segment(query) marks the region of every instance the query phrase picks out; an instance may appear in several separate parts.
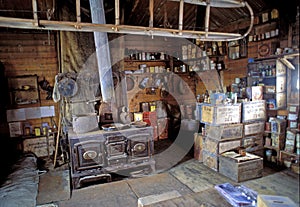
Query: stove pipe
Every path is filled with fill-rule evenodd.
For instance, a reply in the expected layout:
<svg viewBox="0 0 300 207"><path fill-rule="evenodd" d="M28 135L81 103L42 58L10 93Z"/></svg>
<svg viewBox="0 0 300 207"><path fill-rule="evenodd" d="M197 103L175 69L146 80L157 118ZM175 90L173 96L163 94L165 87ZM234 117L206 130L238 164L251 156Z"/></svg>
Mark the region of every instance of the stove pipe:
<svg viewBox="0 0 300 207"><path fill-rule="evenodd" d="M100 115L99 125L106 123L113 123L117 118L117 114L113 113L113 112L117 111L114 106L115 106L114 93L114 88L111 63L110 54L107 33L105 32L94 32L94 40L95 44L98 67L99 77L101 89L102 98L102 102L99 109L99 117ZM92 19L92 23L99 24L106 24L104 7L103 0L90 0L91 15Z"/></svg>
<svg viewBox="0 0 300 207"><path fill-rule="evenodd" d="M111 64L110 53L107 34L106 32L94 32L94 37L98 67L99 77L101 89L102 97L102 101L107 103L108 102L112 102L114 98L114 89ZM90 0L91 15L92 19L92 23L99 24L106 24L104 7L103 2L103 0Z"/></svg>

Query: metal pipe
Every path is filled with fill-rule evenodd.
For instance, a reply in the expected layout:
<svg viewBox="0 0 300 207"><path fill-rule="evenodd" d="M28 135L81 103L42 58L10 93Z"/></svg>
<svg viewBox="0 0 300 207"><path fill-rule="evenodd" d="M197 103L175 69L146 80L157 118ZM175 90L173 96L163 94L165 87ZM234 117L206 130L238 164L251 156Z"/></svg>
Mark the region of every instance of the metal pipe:
<svg viewBox="0 0 300 207"><path fill-rule="evenodd" d="M234 8L243 7L245 6L243 1L241 0L211 0L210 3L212 7L227 8ZM198 5L207 6L207 1L201 0L184 0L185 3L195 4ZM171 0L169 1L174 1L178 2L182 0Z"/></svg>
<svg viewBox="0 0 300 207"><path fill-rule="evenodd" d="M246 1L245 4L244 4L249 11L250 15L250 25L247 31L242 36L238 38L229 39L226 41L233 41L245 38L251 31L253 27L254 21L254 14L252 9L248 3Z"/></svg>
<svg viewBox="0 0 300 207"><path fill-rule="evenodd" d="M149 12L150 14L149 27L153 27L154 17L154 12L153 14L154 6L154 0L149 0Z"/></svg>
<svg viewBox="0 0 300 207"><path fill-rule="evenodd" d="M205 22L205 35L206 39L208 37L209 25L210 11L210 0L208 0L207 3L206 9Z"/></svg>
<svg viewBox="0 0 300 207"><path fill-rule="evenodd" d="M101 89L102 99L103 102L111 102L114 98L114 88L112 74L111 61L108 40L107 33L105 32L94 32L94 36L96 52L98 67L99 76ZM91 14L93 24L94 23L101 24L106 24L105 15L103 1L104 0L90 0Z"/></svg>
<svg viewBox="0 0 300 207"><path fill-rule="evenodd" d="M120 15L120 11L119 0L115 0L115 25L119 25L120 23L119 17Z"/></svg>
<svg viewBox="0 0 300 207"><path fill-rule="evenodd" d="M183 28L183 19L184 5L184 0L180 0L179 11L179 24L178 29L179 27L179 35L182 35L182 32L181 32Z"/></svg>

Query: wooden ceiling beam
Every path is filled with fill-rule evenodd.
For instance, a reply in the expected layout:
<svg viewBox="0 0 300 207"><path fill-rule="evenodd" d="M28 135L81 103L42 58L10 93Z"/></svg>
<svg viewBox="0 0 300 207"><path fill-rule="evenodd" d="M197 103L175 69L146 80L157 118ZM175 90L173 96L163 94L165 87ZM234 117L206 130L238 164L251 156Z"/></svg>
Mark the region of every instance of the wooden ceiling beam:
<svg viewBox="0 0 300 207"><path fill-rule="evenodd" d="M241 34L234 33L212 32L208 32L208 36L204 37L206 32L202 31L183 30L163 28L154 28L138 26L122 25L117 26L113 24L99 24L89 23L79 22L81 23L66 21L60 21L40 20L38 26L35 25L35 19L27 19L4 17L0 17L0 27L15 28L27 29L46 30L63 31L86 32L103 32L124 34L128 34L145 35L152 36L175 37L184 38L199 39L203 41L230 41L241 37ZM182 35L178 34L182 32Z"/></svg>

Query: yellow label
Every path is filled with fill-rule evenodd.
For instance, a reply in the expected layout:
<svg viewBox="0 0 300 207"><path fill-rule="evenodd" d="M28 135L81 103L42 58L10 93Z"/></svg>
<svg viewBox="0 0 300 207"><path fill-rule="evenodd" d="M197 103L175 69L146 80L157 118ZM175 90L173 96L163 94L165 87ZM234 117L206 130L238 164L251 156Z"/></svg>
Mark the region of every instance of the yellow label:
<svg viewBox="0 0 300 207"><path fill-rule="evenodd" d="M40 136L41 135L41 131L40 128L35 128L35 136Z"/></svg>

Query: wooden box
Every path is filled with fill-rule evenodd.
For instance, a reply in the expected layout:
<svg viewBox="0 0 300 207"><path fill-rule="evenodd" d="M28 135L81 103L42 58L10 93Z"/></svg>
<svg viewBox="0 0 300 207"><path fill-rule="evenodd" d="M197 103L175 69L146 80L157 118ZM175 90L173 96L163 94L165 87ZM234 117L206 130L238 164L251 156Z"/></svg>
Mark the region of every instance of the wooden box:
<svg viewBox="0 0 300 207"><path fill-rule="evenodd" d="M203 123L214 125L228 124L239 123L241 122L241 104L225 105L220 105L205 104L201 105L201 113L200 121Z"/></svg>
<svg viewBox="0 0 300 207"><path fill-rule="evenodd" d="M243 134L243 124L235 124L225 125L215 126L207 124L205 125L205 129L207 136L213 138L217 140L234 139L238 138L242 138Z"/></svg>
<svg viewBox="0 0 300 207"><path fill-rule="evenodd" d="M203 149L208 152L214 154L220 154L226 151L228 151L237 148L241 146L241 139L229 140L220 141L218 140L207 137L206 136L204 141L203 148Z"/></svg>
<svg viewBox="0 0 300 207"><path fill-rule="evenodd" d="M260 193L257 197L257 207L297 207L296 203L293 202L289 197L274 195L262 195Z"/></svg>
<svg viewBox="0 0 300 207"><path fill-rule="evenodd" d="M34 153L37 157L44 157L52 155L54 150L54 140L53 136L52 136L47 139L46 135L42 137L30 138L24 140L23 143L23 151L26 152L30 152Z"/></svg>
<svg viewBox="0 0 300 207"><path fill-rule="evenodd" d="M248 152L252 152L263 148L263 134L256 134L258 135L253 135L244 137L242 140L242 145L246 150Z"/></svg>
<svg viewBox="0 0 300 207"><path fill-rule="evenodd" d="M219 165L219 161L218 154L210 153L209 151L203 150L203 164L208 167L212 169L213 170L218 172Z"/></svg>
<svg viewBox="0 0 300 207"><path fill-rule="evenodd" d="M203 146L203 136L201 134L197 133L195 133L194 136L194 158L199 161L202 162L203 160L203 152L202 154Z"/></svg>
<svg viewBox="0 0 300 207"><path fill-rule="evenodd" d="M283 150L285 142L285 137L286 133L271 133L272 144L272 148L273 147L279 148L279 150Z"/></svg>
<svg viewBox="0 0 300 207"><path fill-rule="evenodd" d="M295 104L288 104L288 112L291 113L295 114L299 114L299 105Z"/></svg>
<svg viewBox="0 0 300 207"><path fill-rule="evenodd" d="M296 131L288 130L287 129L285 143L285 147L284 149L285 151L290 153L294 153L296 141Z"/></svg>
<svg viewBox="0 0 300 207"><path fill-rule="evenodd" d="M228 177L237 182L240 182L256 178L262 177L263 167L263 158L259 157L259 156L248 153L246 153L246 156L239 157L235 158L229 156L227 157L228 153L232 153L231 152L227 152L219 156L219 173Z"/></svg>
<svg viewBox="0 0 300 207"><path fill-rule="evenodd" d="M36 75L24 75L26 76L22 76L10 77L8 78L8 82L10 98L10 103L13 104L21 105L28 104L33 104L38 103L40 98L39 99L38 80L38 76Z"/></svg>
<svg viewBox="0 0 300 207"><path fill-rule="evenodd" d="M266 120L266 104L265 100L257 100L259 101L255 101L243 102L242 109L242 122L249 122Z"/></svg>
<svg viewBox="0 0 300 207"><path fill-rule="evenodd" d="M247 136L257 134L263 133L265 128L265 122L263 121L257 121L259 122L245 123L244 124L244 136Z"/></svg>
<svg viewBox="0 0 300 207"><path fill-rule="evenodd" d="M264 86L264 93L271 93L272 94L276 92L276 86L274 85L268 85Z"/></svg>
<svg viewBox="0 0 300 207"><path fill-rule="evenodd" d="M279 119L277 118L272 118L274 119L270 120L271 126L271 132L278 133L285 133L286 129L286 120Z"/></svg>

